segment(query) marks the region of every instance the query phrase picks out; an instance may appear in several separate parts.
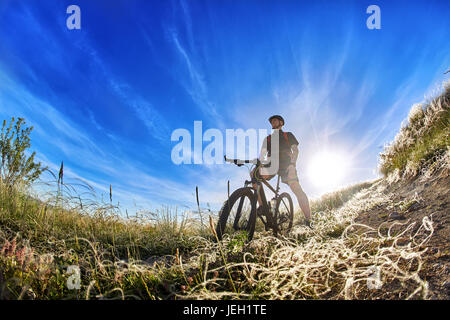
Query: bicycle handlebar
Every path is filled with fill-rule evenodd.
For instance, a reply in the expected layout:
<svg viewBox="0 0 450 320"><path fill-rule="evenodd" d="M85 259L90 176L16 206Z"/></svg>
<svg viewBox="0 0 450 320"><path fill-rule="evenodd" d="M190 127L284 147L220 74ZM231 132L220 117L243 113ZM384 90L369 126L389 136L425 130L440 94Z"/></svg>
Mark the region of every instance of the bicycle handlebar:
<svg viewBox="0 0 450 320"><path fill-rule="evenodd" d="M258 166L262 164L265 167L270 166L270 161L266 163L263 163L257 158L250 160L231 159L228 159L225 155L224 157L225 161L228 162L233 163L238 166L241 166L246 163L256 164Z"/></svg>

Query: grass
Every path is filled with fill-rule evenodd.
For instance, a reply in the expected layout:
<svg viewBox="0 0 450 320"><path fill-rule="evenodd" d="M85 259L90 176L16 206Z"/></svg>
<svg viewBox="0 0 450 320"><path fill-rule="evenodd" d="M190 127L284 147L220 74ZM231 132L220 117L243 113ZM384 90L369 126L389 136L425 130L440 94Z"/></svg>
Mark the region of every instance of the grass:
<svg viewBox="0 0 450 320"><path fill-rule="evenodd" d="M338 209L333 210L332 214L316 215L313 220L315 226L313 230L296 224L291 235L285 238L276 238L264 233L255 234L255 239L237 252L226 251L227 267L222 264L218 255L218 244L204 241L192 253L191 258L184 263L185 271L194 270L199 263L199 256L210 263L202 266L204 271L201 282L188 288L179 298L210 299L373 299L382 297L391 299L426 298L428 290L427 284L417 275L422 266L421 248L433 234L432 225L428 219L423 220L422 226L404 225L402 230L394 235L389 227L385 235L367 226L353 223L355 216L366 206L390 201L384 193L386 185L379 183L364 192L360 192ZM230 272L237 291L230 289L225 271ZM232 237L225 237L221 248L228 248L229 244L237 241ZM338 224L344 228L338 235L330 236L330 230L335 230ZM380 289L370 289L367 284L374 282L383 284ZM408 239L407 243L400 245L398 241Z"/></svg>
<svg viewBox="0 0 450 320"><path fill-rule="evenodd" d="M442 93L424 105L420 104L414 105L411 109L407 120L407 124L402 127L392 143L385 147L384 151L380 155L380 162L379 166L380 172L386 176L396 171L400 174L405 174L411 176L418 174L420 169L431 162L436 162L436 158L446 153L450 144L450 81L444 85L444 89Z"/></svg>
<svg viewBox="0 0 450 320"><path fill-rule="evenodd" d="M375 298L387 293L383 290L370 291L364 283L372 279L371 268L375 266L380 269L384 284L396 280L409 285L405 288L400 285L388 292L391 298L426 297L426 283L416 276L421 262L420 240L429 238L433 232L426 223L414 235L410 226L405 226L405 231L394 236L380 235L377 231L353 222L360 211L388 200L383 192L383 184L379 181L348 188L336 195L327 195L324 199L327 210L316 212L313 219L314 231L299 224L295 225L291 234L284 238L275 238L268 232L258 232L249 244L243 234L227 235L219 243L213 239L214 227L209 232L180 218L177 213L166 208L158 212L142 214L141 218L122 219L112 205L99 205L89 214L55 205L54 199L43 202L31 197L23 190L0 188L0 268L0 299L315 299L319 298L336 299ZM67 285L71 275L67 271L72 264L80 267L81 285L80 290L70 290ZM401 237L410 239L410 246L399 246L394 242ZM328 201L332 198L340 198L333 208ZM213 227L216 222L209 220Z"/></svg>
<svg viewBox="0 0 450 320"><path fill-rule="evenodd" d="M18 188L10 189L0 184L0 244L2 251L0 258L0 282L3 286L0 290L0 298L16 298L31 297L41 299L59 299L73 297L74 292L68 290L66 284L68 277L65 271L69 265L80 265L83 277L93 284L85 294L105 295L110 290L118 289L114 293L125 292L130 287L136 297L146 298L165 297L169 294L163 283L159 272L148 272L137 265L152 256L174 255L176 251L189 252L196 244L195 239L190 239L192 230L186 230L186 222L173 219L175 215L168 207L145 217L137 217L125 220L118 215L116 208L110 205L98 205L91 214L82 213L75 209L69 209L54 205L55 199L44 202L37 200ZM179 273L161 269L166 280L179 277ZM78 291L76 298L82 298Z"/></svg>
<svg viewBox="0 0 450 320"><path fill-rule="evenodd" d="M364 182L352 185L342 189L322 195L319 199L311 201L311 212L316 213L323 211L331 210L336 209L340 207L354 196L358 192L371 186L379 180L369 182Z"/></svg>

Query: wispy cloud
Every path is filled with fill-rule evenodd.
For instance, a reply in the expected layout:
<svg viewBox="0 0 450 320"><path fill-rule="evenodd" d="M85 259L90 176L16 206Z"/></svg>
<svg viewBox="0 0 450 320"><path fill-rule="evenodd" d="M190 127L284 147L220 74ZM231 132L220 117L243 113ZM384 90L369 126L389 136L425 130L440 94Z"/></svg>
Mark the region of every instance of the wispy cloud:
<svg viewBox="0 0 450 320"><path fill-rule="evenodd" d="M184 38L180 37L177 26L172 25L166 28L169 40L172 44L182 63L186 68L188 77L177 77L178 80L192 99L195 104L204 114L207 118L215 123L216 127L223 128L224 126L222 114L218 110L218 106L210 96L207 83L205 80L205 72L197 62L200 58L194 37L192 20L189 6L187 1L180 0L182 27L187 35L187 40L188 48L183 43ZM177 7L176 3L174 6Z"/></svg>
<svg viewBox="0 0 450 320"><path fill-rule="evenodd" d="M109 76L109 82L111 87L122 100L122 102L130 107L144 124L151 135L153 137L163 144L168 142L170 138L170 132L166 121L163 116L159 113L157 108L153 106L153 104L139 95L127 84L119 83L116 78Z"/></svg>
<svg viewBox="0 0 450 320"><path fill-rule="evenodd" d="M0 72L0 78L4 85L0 90L0 114L4 116L10 114L11 110L27 119L28 123L35 126L35 138L39 141L46 141L45 150L39 150L37 160L48 166L56 173L60 167L57 159L55 163L45 153L54 154L56 150L62 151L65 155L64 159L66 180L75 179L83 181L94 188L99 194L108 192L109 184L113 184L114 196L120 203L130 205L137 203L142 207L156 207L161 204L169 204L192 205L196 202L193 193L196 185L200 185L202 190L201 201L216 206L222 202L227 179L233 175L217 169L212 170L215 174L206 177L196 176L192 183L177 182L169 179L152 176L136 166L127 158L120 157L101 146L69 119L58 111L54 107L34 96L24 88L7 77L4 72ZM200 172L192 168L185 168L186 175L194 175ZM222 188L218 187L218 181L224 180ZM70 169L73 164L77 164L78 170Z"/></svg>
<svg viewBox="0 0 450 320"><path fill-rule="evenodd" d="M78 48L89 54L92 62L101 73L112 90L118 97L124 105L128 106L132 110L133 110L138 119L145 125L150 135L162 143L167 143L171 134L166 120L160 113L157 108L150 101L146 99L140 94L133 89L131 85L120 79L116 76L113 73L103 61L96 50L90 45L88 39L84 39L83 41L77 43Z"/></svg>
<svg viewBox="0 0 450 320"><path fill-rule="evenodd" d="M186 66L189 76L189 84L183 81L182 84L193 100L196 104L207 116L216 121L220 121L221 116L218 113L212 101L208 97L207 87L205 82L204 77L197 68L185 49L181 44L179 40L178 35L175 29L173 29L170 31L175 48L179 54Z"/></svg>
<svg viewBox="0 0 450 320"><path fill-rule="evenodd" d="M36 97L23 87L12 80L0 69L0 78L2 82L2 86L0 89L1 98L0 103L0 111L5 115L9 115L12 109L15 113L23 115L29 122L33 123L35 130L39 134L50 144L54 143L59 138L64 139L68 147L82 147L101 156L105 154L88 135L80 129L60 112L46 102Z"/></svg>

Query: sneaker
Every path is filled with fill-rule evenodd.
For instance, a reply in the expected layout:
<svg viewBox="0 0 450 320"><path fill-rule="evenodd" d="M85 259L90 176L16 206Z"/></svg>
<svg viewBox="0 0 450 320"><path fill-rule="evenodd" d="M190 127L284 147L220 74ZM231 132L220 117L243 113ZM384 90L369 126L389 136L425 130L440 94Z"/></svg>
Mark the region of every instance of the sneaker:
<svg viewBox="0 0 450 320"><path fill-rule="evenodd" d="M305 226L306 226L312 229L310 220L305 220Z"/></svg>

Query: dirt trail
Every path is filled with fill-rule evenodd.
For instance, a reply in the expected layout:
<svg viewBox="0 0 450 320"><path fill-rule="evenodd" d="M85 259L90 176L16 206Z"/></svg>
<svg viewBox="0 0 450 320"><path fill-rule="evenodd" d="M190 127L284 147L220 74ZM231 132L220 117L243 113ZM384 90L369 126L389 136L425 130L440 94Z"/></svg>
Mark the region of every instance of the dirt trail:
<svg viewBox="0 0 450 320"><path fill-rule="evenodd" d="M432 236L425 246L427 250L424 254L424 264L420 273L420 277L429 283L429 299L450 299L450 219L448 214L450 206L450 176L445 168L429 177L420 176L413 179L400 181L387 186L384 192L389 197L390 201L379 205L364 212L361 212L355 222L365 224L377 229L380 227L386 229L395 222L408 223L416 222L417 226L421 224L424 217L430 216L433 223L434 231Z"/></svg>

